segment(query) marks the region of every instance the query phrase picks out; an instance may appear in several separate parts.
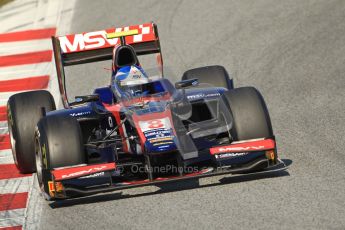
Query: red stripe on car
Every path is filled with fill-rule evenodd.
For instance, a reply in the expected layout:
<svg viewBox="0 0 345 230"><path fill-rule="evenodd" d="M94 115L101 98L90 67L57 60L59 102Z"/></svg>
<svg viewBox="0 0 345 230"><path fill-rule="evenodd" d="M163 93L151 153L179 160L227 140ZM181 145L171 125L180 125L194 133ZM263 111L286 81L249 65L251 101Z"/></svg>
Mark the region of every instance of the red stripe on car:
<svg viewBox="0 0 345 230"><path fill-rule="evenodd" d="M22 177L31 176L31 174L22 174L20 173L15 165L16 164L0 164L0 180L5 179L18 178Z"/></svg>
<svg viewBox="0 0 345 230"><path fill-rule="evenodd" d="M244 152L257 151L261 151L275 148L275 141L271 139L267 139L265 140L250 141L246 142L240 143L223 146L219 146L211 148L210 151L211 155L225 153Z"/></svg>
<svg viewBox="0 0 345 230"><path fill-rule="evenodd" d="M94 173L107 171L114 170L116 169L115 163L104 163L106 164L101 164L91 165L76 167L57 169L53 170L52 173L54 177L55 181L58 181L71 179L80 177L94 174Z"/></svg>
<svg viewBox="0 0 345 230"><path fill-rule="evenodd" d="M121 123L120 112L121 106L118 104L112 105L108 105L103 103L103 105L108 111L112 113L115 118L117 124L119 124ZM129 151L129 147L125 138L125 133L122 125L119 126L119 131L122 141L123 146L123 150L124 152L128 152Z"/></svg>
<svg viewBox="0 0 345 230"><path fill-rule="evenodd" d="M0 211L5 211L9 210L25 208L26 206L27 201L28 197L28 192L22 192L24 193L6 194L0 194Z"/></svg>
<svg viewBox="0 0 345 230"><path fill-rule="evenodd" d="M6 33L0 34L0 42L14 42L30 40L41 39L47 39L56 34L56 28L47 28L45 29L40 29L30 30L15 32Z"/></svg>
<svg viewBox="0 0 345 230"><path fill-rule="evenodd" d="M32 64L46 62L50 62L52 59L52 50L48 50L44 51L32 52L28 53L11 55L4 56L0 56L0 67L12 66L19 65Z"/></svg>
<svg viewBox="0 0 345 230"><path fill-rule="evenodd" d="M0 81L0 92L22 91L27 90L44 89L48 87L49 80L49 76L47 74L46 76L28 77L29 78L18 79L12 80Z"/></svg>

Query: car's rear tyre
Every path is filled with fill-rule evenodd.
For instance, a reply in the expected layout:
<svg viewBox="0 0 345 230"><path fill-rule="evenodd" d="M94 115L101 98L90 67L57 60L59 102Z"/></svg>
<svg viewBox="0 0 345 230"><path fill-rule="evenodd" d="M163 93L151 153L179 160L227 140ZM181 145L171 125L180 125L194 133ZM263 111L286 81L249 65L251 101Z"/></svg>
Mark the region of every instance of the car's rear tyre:
<svg viewBox="0 0 345 230"><path fill-rule="evenodd" d="M41 119L37 124L35 136L35 143L36 165L38 182L42 192L46 194L46 198L51 196L49 189L49 181L51 181L51 169L82 164L86 163L81 130L78 122L74 117L68 116L48 116Z"/></svg>
<svg viewBox="0 0 345 230"><path fill-rule="evenodd" d="M199 84L202 83L207 84L211 87L222 87L228 89L233 89L233 82L225 68L222 66L214 65L216 66L211 66L201 67L189 70L184 73L182 77L182 80L186 80L196 78L198 79Z"/></svg>
<svg viewBox="0 0 345 230"><path fill-rule="evenodd" d="M233 118L233 127L231 130L231 134L234 141L246 140L250 139L265 138L273 137L273 132L269 114L264 100L262 96L258 90L253 87L244 87L240 88L237 88L226 92L222 95L222 99L225 103L229 109Z"/></svg>
<svg viewBox="0 0 345 230"><path fill-rule="evenodd" d="M10 97L7 104L9 133L11 142L12 152L15 164L21 173L32 173L36 171L35 163L34 144L34 134L37 123L42 116L42 108L44 107L46 112L57 109L56 108L53 96L47 91L41 90L37 91L25 92L16 94Z"/></svg>

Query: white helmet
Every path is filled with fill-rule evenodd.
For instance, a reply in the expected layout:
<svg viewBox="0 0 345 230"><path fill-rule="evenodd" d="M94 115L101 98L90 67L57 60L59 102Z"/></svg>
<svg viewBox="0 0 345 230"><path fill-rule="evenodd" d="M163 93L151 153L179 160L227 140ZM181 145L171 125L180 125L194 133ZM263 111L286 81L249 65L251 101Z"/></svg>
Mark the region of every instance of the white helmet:
<svg viewBox="0 0 345 230"><path fill-rule="evenodd" d="M145 90L145 89L144 85L149 82L149 80L146 74L142 68L138 66L134 65L130 66L126 66L119 69L116 74L112 79L112 87L114 91L115 95L121 98L125 96L130 96L134 97L139 96L144 96L148 93Z"/></svg>

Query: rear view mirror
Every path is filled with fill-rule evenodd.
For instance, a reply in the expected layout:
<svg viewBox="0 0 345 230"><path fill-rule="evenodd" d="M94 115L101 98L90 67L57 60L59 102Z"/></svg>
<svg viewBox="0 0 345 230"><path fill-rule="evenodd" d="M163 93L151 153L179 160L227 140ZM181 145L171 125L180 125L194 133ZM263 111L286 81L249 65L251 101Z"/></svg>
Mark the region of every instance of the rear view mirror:
<svg viewBox="0 0 345 230"><path fill-rule="evenodd" d="M74 106L72 105L82 104L88 102L99 101L100 98L98 94L91 94L93 95L77 96L75 97L75 101L69 104L71 105Z"/></svg>
<svg viewBox="0 0 345 230"><path fill-rule="evenodd" d="M193 79L183 80L175 83L175 88L177 89L181 89L194 86L198 86L199 84L198 79L196 78Z"/></svg>

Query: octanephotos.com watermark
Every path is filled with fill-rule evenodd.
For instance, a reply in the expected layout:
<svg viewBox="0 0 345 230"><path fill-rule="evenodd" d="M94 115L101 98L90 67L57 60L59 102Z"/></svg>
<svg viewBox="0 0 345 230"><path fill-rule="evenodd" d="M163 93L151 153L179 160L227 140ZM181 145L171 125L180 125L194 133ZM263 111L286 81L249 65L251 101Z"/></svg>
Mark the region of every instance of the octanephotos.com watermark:
<svg viewBox="0 0 345 230"><path fill-rule="evenodd" d="M199 171L198 167L194 166L180 167L173 165L155 166L150 167L150 168L146 166L133 165L130 170L131 170L132 173L145 173L149 172L154 173L192 173L197 172Z"/></svg>

